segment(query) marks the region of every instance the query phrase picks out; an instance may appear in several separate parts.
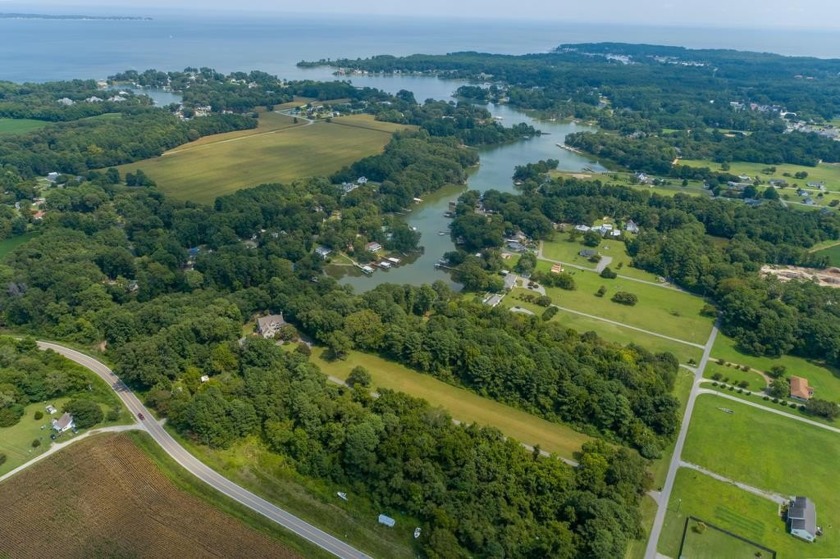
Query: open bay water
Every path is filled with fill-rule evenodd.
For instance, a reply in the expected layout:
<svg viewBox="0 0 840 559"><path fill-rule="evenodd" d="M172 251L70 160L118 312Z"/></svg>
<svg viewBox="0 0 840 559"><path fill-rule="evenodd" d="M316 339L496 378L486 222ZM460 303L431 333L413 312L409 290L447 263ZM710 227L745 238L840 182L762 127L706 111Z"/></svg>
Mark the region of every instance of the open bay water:
<svg viewBox="0 0 840 559"><path fill-rule="evenodd" d="M406 55L416 53L439 54L465 50L511 54L547 51L562 43L605 41L676 45L694 48L728 48L825 57L840 57L840 46L835 33L826 31L629 26L538 21L457 20L411 18L312 16L274 14L257 16L207 14L197 11L191 14L145 13L139 7L131 13L154 17L151 21L0 19L0 80L20 82L81 78L101 79L125 69L181 70L187 66L212 67L224 72L260 69L290 80L330 75L326 69L304 71L294 65L302 59L364 57L379 54ZM2 11L13 11L13 4L0 4Z"/></svg>
<svg viewBox="0 0 840 559"><path fill-rule="evenodd" d="M152 15L153 21L0 19L0 81L35 82L81 78L101 79L127 69L181 70L188 66L214 68L222 72L260 70L288 79L336 80L330 68L297 69L297 61L422 53L437 54L459 51L474 51L514 54L548 51L560 44L599 41L664 44L700 48L726 48L840 58L840 44L830 32L673 28L515 21L406 19L357 17L241 16L150 14L134 12L129 15ZM506 125L525 122L549 134L480 151L481 165L471 172L466 188L484 191L491 189L513 192L512 175L515 166L548 158L557 158L563 171L600 170L598 163L556 147L571 132L589 129L576 123L539 121L509 106L486 107ZM443 214L464 188L454 187L429 195L406 216L407 223L420 231L424 252L410 264L365 276L353 269L340 280L364 292L383 282L421 284L441 279L456 288L444 271L435 269L434 264L446 252L454 249ZM351 76L354 85L375 87L395 94L400 89L413 91L417 100L448 99L462 82L415 76ZM177 100L166 92L153 92L161 104Z"/></svg>

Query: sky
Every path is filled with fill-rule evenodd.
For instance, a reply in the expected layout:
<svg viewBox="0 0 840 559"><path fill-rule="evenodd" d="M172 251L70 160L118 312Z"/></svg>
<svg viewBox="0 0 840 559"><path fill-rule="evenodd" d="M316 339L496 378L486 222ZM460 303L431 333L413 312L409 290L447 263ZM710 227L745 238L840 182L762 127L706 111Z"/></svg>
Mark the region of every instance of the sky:
<svg viewBox="0 0 840 559"><path fill-rule="evenodd" d="M176 10L209 10L251 12L321 13L365 15L462 18L481 17L495 19L529 19L571 22L593 22L692 27L707 26L734 28L785 28L840 29L840 0L552 0L518 0L514 1L482 0L365 0L361 2L346 0L204 0L83 0L76 2L65 0L32 0L22 3L18 0L0 0L0 11L26 6L26 11L74 13L86 7L95 7L97 12L106 8L120 14L146 15L143 11Z"/></svg>

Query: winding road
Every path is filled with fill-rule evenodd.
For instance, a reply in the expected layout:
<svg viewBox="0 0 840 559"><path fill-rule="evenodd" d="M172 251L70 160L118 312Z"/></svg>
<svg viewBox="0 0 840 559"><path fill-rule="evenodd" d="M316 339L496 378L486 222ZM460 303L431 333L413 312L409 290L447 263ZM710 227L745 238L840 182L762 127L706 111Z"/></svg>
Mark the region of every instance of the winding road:
<svg viewBox="0 0 840 559"><path fill-rule="evenodd" d="M143 405L134 393L103 363L78 351L50 342L38 341L40 349L50 349L94 372L112 387L128 410L137 418L141 413L147 418L140 423L153 439L162 447L164 451L189 472L221 493L294 533L300 537L330 553L337 557L351 559L370 559L369 556L234 483L210 468L193 456L183 447L158 423L152 419L152 415Z"/></svg>

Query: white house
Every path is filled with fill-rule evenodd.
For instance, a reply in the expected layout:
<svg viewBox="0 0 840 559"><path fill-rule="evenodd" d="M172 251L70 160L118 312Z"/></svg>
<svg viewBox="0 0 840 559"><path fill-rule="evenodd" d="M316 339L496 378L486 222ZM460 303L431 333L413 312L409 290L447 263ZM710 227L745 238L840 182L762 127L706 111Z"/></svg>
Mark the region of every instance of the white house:
<svg viewBox="0 0 840 559"><path fill-rule="evenodd" d="M52 419L52 427L56 432L61 433L75 428L74 420L71 414L66 412L58 419Z"/></svg>
<svg viewBox="0 0 840 559"><path fill-rule="evenodd" d="M625 231L626 231L633 234L638 234L640 229L638 225L632 220L628 220L625 224Z"/></svg>
<svg viewBox="0 0 840 559"><path fill-rule="evenodd" d="M273 338L279 329L286 324L282 314L276 315L270 315L258 318L257 321L257 332L265 338Z"/></svg>

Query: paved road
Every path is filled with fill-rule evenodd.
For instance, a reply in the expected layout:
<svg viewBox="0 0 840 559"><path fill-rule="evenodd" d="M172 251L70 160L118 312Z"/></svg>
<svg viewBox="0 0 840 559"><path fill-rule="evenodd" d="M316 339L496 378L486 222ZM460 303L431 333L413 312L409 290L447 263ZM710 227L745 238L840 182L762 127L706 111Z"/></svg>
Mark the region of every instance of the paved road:
<svg viewBox="0 0 840 559"><path fill-rule="evenodd" d="M117 378L109 368L99 361L80 352L54 343L38 341L40 349L51 349L64 356L89 369L111 385L129 411L136 417L142 412L147 418L142 423L150 436L175 460L189 472L215 489L243 505L273 521L311 543L340 558L355 559L369 559L369 556L241 487L221 475L207 466L192 455L184 448L159 424L153 420L151 414L129 388Z"/></svg>
<svg viewBox="0 0 840 559"><path fill-rule="evenodd" d="M680 461L680 467L694 470L720 481L734 485L743 490L774 502L780 505L788 503L790 498L768 491L763 490L731 479L716 473L696 464Z"/></svg>
<svg viewBox="0 0 840 559"><path fill-rule="evenodd" d="M690 421L696 399L701 390L700 385L706 365L709 360L712 348L718 333L717 325L715 325L705 346L702 358L695 371L695 379L690 392L680 431L675 446L665 483L660 495L658 508L648 541L645 555L645 559L657 559L657 545L660 537L676 475L681 461L681 454L687 434Z"/></svg>

